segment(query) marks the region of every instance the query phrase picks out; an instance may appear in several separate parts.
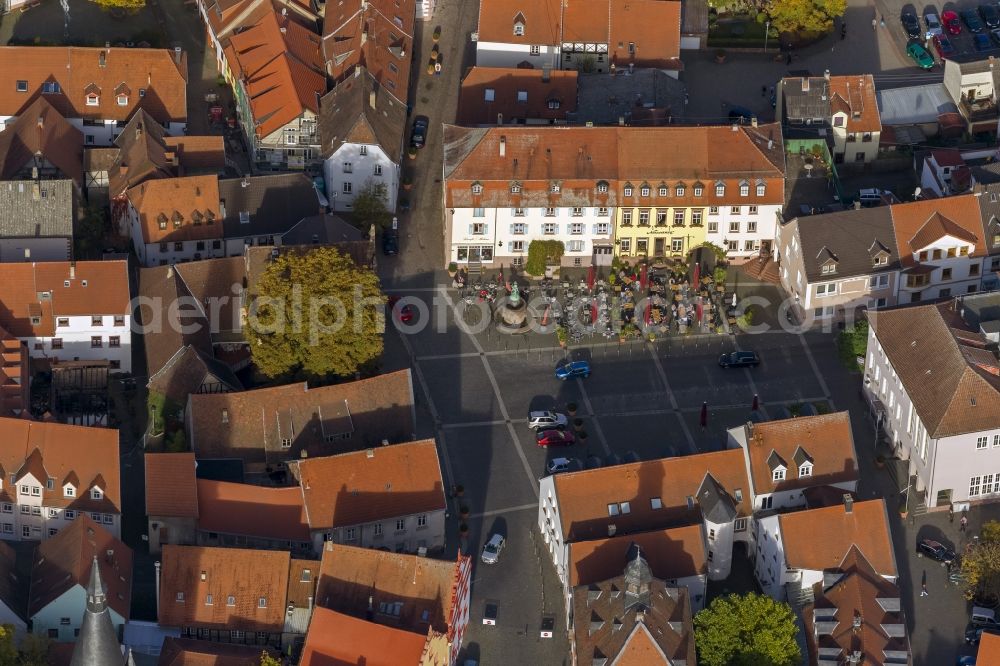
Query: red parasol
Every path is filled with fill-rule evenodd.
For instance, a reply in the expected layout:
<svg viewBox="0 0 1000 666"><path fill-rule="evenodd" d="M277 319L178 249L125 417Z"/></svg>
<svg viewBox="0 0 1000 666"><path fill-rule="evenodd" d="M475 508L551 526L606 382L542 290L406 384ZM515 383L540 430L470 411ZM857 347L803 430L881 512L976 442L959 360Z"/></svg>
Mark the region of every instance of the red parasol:
<svg viewBox="0 0 1000 666"><path fill-rule="evenodd" d="M641 270L640 283L640 287L642 291L646 291L648 280L648 266L645 264L643 264Z"/></svg>
<svg viewBox="0 0 1000 666"><path fill-rule="evenodd" d="M591 307L591 323L597 322L598 316L598 311L597 307L596 302L592 302Z"/></svg>
<svg viewBox="0 0 1000 666"><path fill-rule="evenodd" d="M700 263L696 263L694 267L693 274L693 279L692 281L695 286L699 283L700 275Z"/></svg>
<svg viewBox="0 0 1000 666"><path fill-rule="evenodd" d="M700 324L703 320L703 306L699 301L696 305L696 321Z"/></svg>
<svg viewBox="0 0 1000 666"><path fill-rule="evenodd" d="M757 394L754 394L752 404L752 410L750 411L757 411L759 407L759 399Z"/></svg>
<svg viewBox="0 0 1000 666"><path fill-rule="evenodd" d="M707 427L707 421L708 415L707 402L703 402L700 415L700 424L703 430Z"/></svg>
<svg viewBox="0 0 1000 666"><path fill-rule="evenodd" d="M588 289L593 290L595 281L595 270L593 265L588 268L587 281Z"/></svg>

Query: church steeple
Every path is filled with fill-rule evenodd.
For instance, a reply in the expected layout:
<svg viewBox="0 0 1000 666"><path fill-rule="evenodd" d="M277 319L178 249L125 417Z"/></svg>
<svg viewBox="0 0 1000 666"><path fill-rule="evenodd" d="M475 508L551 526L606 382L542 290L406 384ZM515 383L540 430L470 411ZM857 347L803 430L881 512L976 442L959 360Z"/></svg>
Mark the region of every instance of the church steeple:
<svg viewBox="0 0 1000 666"><path fill-rule="evenodd" d="M117 666L125 663L107 603L106 592L100 573L98 558L94 555L91 572L87 589L87 605L80 631L74 650L70 666Z"/></svg>

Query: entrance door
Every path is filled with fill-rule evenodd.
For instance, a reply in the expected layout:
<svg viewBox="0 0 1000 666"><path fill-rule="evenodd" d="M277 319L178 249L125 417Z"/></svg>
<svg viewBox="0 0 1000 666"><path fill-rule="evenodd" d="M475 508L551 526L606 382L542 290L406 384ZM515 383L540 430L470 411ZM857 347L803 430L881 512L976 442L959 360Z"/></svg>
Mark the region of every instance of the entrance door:
<svg viewBox="0 0 1000 666"><path fill-rule="evenodd" d="M660 257L664 255L665 243L665 238L654 238L654 256Z"/></svg>

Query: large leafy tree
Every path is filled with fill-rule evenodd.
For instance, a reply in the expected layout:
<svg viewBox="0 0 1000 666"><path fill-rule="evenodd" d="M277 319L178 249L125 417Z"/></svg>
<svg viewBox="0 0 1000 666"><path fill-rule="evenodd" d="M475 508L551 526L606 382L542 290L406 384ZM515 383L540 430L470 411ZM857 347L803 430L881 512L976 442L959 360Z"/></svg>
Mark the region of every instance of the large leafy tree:
<svg viewBox="0 0 1000 666"><path fill-rule="evenodd" d="M369 226L373 224L378 228L384 228L390 224L392 217L385 204L387 193L386 185L382 183L368 183L355 197L353 203L354 219L363 226L362 231L367 232Z"/></svg>
<svg viewBox="0 0 1000 666"><path fill-rule="evenodd" d="M309 377L350 376L381 355L383 348L384 314L385 298L380 289L378 277L370 270L358 267L350 258L330 246L302 252L288 252L274 259L257 283L249 318L247 335L255 365L262 373L271 378L299 376Z"/></svg>
<svg viewBox="0 0 1000 666"><path fill-rule="evenodd" d="M791 666L800 663L801 657L796 638L797 628L791 608L786 603L777 602L765 595L752 593L745 595L731 595L714 599L712 603L694 617L695 641L699 657L698 663L704 666Z"/></svg>
<svg viewBox="0 0 1000 666"><path fill-rule="evenodd" d="M1000 524L995 521L989 521L982 526L980 542L974 546L967 549L961 559L961 573L966 585L965 594L967 599L1000 598Z"/></svg>
<svg viewBox="0 0 1000 666"><path fill-rule="evenodd" d="M145 0L92 0L97 4L106 7L113 8L136 9L144 7L146 4Z"/></svg>
<svg viewBox="0 0 1000 666"><path fill-rule="evenodd" d="M776 29L780 33L788 32L797 33L816 33L828 31L832 27L834 18L844 15L846 8L846 0L770 0L767 5L767 13L770 18L772 28Z"/></svg>

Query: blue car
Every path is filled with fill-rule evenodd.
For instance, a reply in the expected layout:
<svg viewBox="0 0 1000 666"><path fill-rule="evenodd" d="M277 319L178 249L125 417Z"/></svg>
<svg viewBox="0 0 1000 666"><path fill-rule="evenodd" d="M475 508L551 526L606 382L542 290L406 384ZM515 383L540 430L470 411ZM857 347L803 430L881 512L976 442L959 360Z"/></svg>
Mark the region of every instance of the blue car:
<svg viewBox="0 0 1000 666"><path fill-rule="evenodd" d="M986 51L994 48L990 38L987 34L979 33L973 35L973 44L976 51Z"/></svg>
<svg viewBox="0 0 1000 666"><path fill-rule="evenodd" d="M556 368L555 373L556 377L561 380L566 380L575 377L581 377L585 378L589 376L591 372L589 362L585 361L572 361L560 365Z"/></svg>

